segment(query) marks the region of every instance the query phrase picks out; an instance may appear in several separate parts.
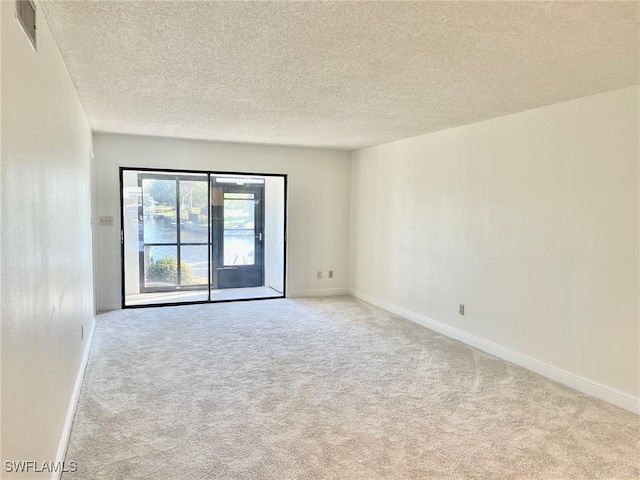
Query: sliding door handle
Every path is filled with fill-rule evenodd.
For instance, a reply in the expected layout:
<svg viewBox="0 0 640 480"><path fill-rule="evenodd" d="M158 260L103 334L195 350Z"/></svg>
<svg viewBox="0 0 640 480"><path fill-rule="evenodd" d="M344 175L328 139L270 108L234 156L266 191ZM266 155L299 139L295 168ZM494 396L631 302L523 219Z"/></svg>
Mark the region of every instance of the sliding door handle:
<svg viewBox="0 0 640 480"><path fill-rule="evenodd" d="M261 243L263 239L263 235L261 231L260 233L256 235L256 237Z"/></svg>

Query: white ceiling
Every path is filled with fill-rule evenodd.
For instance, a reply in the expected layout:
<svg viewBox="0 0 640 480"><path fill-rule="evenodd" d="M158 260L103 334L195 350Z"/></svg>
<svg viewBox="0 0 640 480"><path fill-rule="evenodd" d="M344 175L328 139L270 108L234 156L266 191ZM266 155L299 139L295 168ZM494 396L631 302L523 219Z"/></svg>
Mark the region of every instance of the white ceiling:
<svg viewBox="0 0 640 480"><path fill-rule="evenodd" d="M40 4L95 131L206 139L226 141L353 149L465 124L638 83L639 4L635 2L255 2L65 1L41 1Z"/></svg>

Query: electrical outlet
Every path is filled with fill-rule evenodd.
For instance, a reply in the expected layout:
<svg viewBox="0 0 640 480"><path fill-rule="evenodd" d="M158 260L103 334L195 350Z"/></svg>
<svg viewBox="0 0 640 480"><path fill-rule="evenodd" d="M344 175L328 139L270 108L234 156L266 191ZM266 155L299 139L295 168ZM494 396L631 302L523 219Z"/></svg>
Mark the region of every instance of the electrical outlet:
<svg viewBox="0 0 640 480"><path fill-rule="evenodd" d="M317 271L317 279L322 279L322 271Z"/></svg>
<svg viewBox="0 0 640 480"><path fill-rule="evenodd" d="M465 306L464 304L460 304L459 307L459 314L464 316L465 314Z"/></svg>
<svg viewBox="0 0 640 480"><path fill-rule="evenodd" d="M331 271L328 271L328 278L331 279L333 278L334 274L333 275L333 270L329 270Z"/></svg>
<svg viewBox="0 0 640 480"><path fill-rule="evenodd" d="M99 216L99 225L102 226L112 226L114 225L114 221L112 216Z"/></svg>

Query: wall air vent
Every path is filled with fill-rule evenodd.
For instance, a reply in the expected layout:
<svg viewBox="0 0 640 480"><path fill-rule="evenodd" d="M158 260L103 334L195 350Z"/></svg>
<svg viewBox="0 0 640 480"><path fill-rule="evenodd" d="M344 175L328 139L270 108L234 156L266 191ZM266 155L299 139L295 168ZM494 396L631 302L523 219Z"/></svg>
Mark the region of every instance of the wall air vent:
<svg viewBox="0 0 640 480"><path fill-rule="evenodd" d="M36 9L34 3L30 0L16 0L16 16L23 30L26 34L34 50L36 50Z"/></svg>

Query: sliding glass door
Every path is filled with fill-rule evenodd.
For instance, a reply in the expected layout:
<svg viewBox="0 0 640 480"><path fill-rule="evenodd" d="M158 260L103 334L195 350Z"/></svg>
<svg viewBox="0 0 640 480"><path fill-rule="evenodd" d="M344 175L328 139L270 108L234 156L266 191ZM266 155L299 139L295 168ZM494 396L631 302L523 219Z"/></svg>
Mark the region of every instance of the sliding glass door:
<svg viewBox="0 0 640 480"><path fill-rule="evenodd" d="M275 298L284 296L284 218L286 177L278 175L266 176L232 174L218 174L211 172L185 172L121 169L122 201L122 230L123 306L134 306L259 298ZM266 191L271 200L265 204ZM269 228L269 240L265 233L265 227ZM283 235L271 233L281 230Z"/></svg>
<svg viewBox="0 0 640 480"><path fill-rule="evenodd" d="M174 176L153 174L139 174L138 181L143 200L140 222L142 227L139 231L139 241L142 247L139 252L139 263L140 289L143 293L207 287L209 283L209 234L208 179L207 175Z"/></svg>

